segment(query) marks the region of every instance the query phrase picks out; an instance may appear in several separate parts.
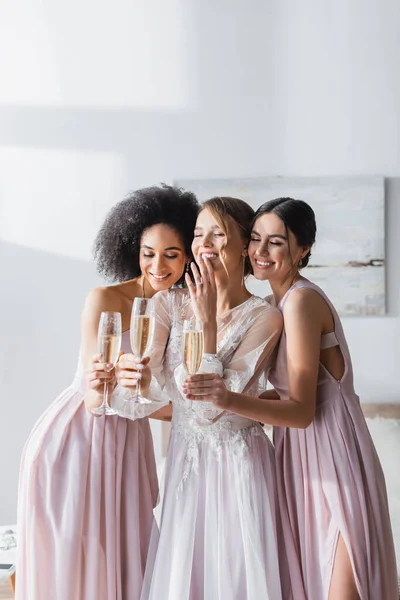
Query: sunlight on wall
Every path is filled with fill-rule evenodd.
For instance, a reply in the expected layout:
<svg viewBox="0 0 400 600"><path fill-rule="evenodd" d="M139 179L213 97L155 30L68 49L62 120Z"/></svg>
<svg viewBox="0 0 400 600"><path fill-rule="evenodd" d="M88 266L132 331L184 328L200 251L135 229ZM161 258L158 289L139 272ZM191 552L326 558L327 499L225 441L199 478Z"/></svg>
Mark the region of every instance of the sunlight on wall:
<svg viewBox="0 0 400 600"><path fill-rule="evenodd" d="M17 4L10 0L0 2L0 80L2 84L0 103L8 105L33 106L68 106L154 108L181 108L187 106L187 92L185 88L185 44L182 0L117 0L112 3L74 0L62 4L48 0L33 4L25 0Z"/></svg>
<svg viewBox="0 0 400 600"><path fill-rule="evenodd" d="M0 149L0 170L1 174L0 195L0 240L73 258L90 259L93 241L107 210L126 195L127 189L125 162L119 155L109 153L26 149L6 147Z"/></svg>

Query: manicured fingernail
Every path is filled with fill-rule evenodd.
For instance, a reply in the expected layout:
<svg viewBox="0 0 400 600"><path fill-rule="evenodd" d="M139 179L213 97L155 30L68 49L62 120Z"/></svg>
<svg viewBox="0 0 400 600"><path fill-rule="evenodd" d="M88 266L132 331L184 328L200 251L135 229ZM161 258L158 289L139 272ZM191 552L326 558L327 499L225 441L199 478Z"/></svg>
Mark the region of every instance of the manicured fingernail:
<svg viewBox="0 0 400 600"><path fill-rule="evenodd" d="M107 369L111 369L113 368L113 364L111 363L107 363L106 366Z"/></svg>
<svg viewBox="0 0 400 600"><path fill-rule="evenodd" d="M144 365L140 363L140 364L137 365L137 370L141 370L144 369Z"/></svg>

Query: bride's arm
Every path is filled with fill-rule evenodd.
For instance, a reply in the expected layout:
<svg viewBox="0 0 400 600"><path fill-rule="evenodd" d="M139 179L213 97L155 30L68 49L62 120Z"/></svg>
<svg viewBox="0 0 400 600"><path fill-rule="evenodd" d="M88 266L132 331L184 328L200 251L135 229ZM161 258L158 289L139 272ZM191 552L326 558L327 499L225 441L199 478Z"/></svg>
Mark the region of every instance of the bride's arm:
<svg viewBox="0 0 400 600"><path fill-rule="evenodd" d="M221 389L225 390L226 395L229 391L233 393L250 393L254 396L258 396L262 390L260 386L265 377L271 363L282 329L282 316L278 310L265 305L260 307L247 316L252 322L245 332L238 346L223 370L222 377L215 373L200 374L186 377L184 390L189 400L197 400L210 401L223 409L230 410L226 400L216 401Z"/></svg>

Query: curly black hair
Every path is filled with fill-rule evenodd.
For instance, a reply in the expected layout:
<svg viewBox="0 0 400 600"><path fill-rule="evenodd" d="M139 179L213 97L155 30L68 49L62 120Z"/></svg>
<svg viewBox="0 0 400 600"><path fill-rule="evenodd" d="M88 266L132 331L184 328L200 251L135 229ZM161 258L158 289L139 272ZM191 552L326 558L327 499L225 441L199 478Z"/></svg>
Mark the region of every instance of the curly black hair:
<svg viewBox="0 0 400 600"><path fill-rule="evenodd" d="M109 212L96 238L94 246L94 256L97 263L98 272L104 276L107 280L120 282L135 278L141 274L139 264L140 241L144 231L157 224L165 224L175 230L182 239L187 255L191 257L191 247L195 225L199 209L199 204L194 194L177 187L161 184L162 185L140 189L129 194L127 198L118 203Z"/></svg>

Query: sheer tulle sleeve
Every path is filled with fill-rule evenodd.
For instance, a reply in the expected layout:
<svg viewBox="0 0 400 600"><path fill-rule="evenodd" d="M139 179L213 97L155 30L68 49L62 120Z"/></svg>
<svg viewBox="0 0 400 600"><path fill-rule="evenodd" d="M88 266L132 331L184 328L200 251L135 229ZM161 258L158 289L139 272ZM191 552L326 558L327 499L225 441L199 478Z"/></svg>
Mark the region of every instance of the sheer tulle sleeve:
<svg viewBox="0 0 400 600"><path fill-rule="evenodd" d="M150 365L152 373L152 379L147 398L153 401L151 404L126 403L132 396L132 391L117 385L112 395L112 407L118 410L119 415L133 420L145 417L160 409L164 405L168 404L170 399L165 386L166 379L164 371L164 359L166 347L170 336L171 326L171 304L169 296L169 292L159 292L153 298L155 317L155 322L152 346L149 353L150 359Z"/></svg>
<svg viewBox="0 0 400 600"><path fill-rule="evenodd" d="M266 387L265 383L275 355L275 350L281 334L283 325L283 319L279 310L273 307L269 307L265 310L261 310L254 317L254 321L243 336L235 351L229 359L224 369L224 380L226 385L231 391L245 393L258 396Z"/></svg>
<svg viewBox="0 0 400 600"><path fill-rule="evenodd" d="M223 378L228 389L235 392L241 392L256 396L265 391L267 376L273 360L275 348L280 337L283 325L282 315L279 310L261 301L249 310L243 309L242 314L237 314L235 323L222 324L222 335L218 345L218 352L216 356L206 355L199 372L211 372L220 374ZM186 374L181 364L175 369L176 386L181 391Z"/></svg>

